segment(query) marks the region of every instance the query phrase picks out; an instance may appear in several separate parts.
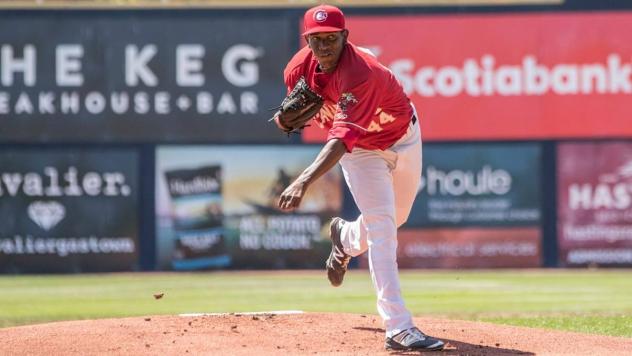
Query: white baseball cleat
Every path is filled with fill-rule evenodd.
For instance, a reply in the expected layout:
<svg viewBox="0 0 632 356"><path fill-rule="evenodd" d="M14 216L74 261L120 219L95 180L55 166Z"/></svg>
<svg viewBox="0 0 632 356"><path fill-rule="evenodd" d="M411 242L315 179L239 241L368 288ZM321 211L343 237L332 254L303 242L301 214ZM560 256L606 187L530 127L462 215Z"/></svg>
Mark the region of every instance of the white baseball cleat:
<svg viewBox="0 0 632 356"><path fill-rule="evenodd" d="M413 327L386 339L385 346L386 350L397 350L430 351L442 350L446 344L443 341L424 334L417 327Z"/></svg>

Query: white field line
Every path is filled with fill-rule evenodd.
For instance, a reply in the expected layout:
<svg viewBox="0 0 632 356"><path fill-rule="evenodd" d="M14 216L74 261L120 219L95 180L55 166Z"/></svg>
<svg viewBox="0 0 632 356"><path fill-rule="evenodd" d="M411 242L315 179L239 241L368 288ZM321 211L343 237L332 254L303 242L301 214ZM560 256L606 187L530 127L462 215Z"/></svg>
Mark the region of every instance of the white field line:
<svg viewBox="0 0 632 356"><path fill-rule="evenodd" d="M245 312L223 313L187 313L179 314L180 317L191 317L212 316L219 316L234 315L238 316L257 315L287 315L298 314L302 314L305 312L298 310L282 310L280 311L271 311L249 312Z"/></svg>

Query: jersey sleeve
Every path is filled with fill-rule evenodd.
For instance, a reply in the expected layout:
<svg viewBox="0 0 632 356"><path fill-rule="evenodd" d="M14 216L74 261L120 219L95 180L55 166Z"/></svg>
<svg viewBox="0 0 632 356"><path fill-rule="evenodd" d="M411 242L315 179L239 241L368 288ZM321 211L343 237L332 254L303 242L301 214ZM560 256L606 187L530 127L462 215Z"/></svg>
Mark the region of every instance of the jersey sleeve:
<svg viewBox="0 0 632 356"><path fill-rule="evenodd" d="M283 74L284 82L286 86L288 95L292 90L302 75L303 68L304 62L308 53L309 49L308 48L304 48L297 52L294 56L288 63L285 68Z"/></svg>
<svg viewBox="0 0 632 356"><path fill-rule="evenodd" d="M372 126L371 124L377 107L378 99L378 92L369 78L363 82L348 88L342 87L340 97L337 104L337 109L331 129L329 130L327 140L337 138L342 140L345 145L348 152L351 152L358 139L370 131Z"/></svg>
<svg viewBox="0 0 632 356"><path fill-rule="evenodd" d="M290 93L300 78L300 76L299 71L295 68L294 70L290 71L286 71L284 74L284 80L286 87L287 90L286 95Z"/></svg>

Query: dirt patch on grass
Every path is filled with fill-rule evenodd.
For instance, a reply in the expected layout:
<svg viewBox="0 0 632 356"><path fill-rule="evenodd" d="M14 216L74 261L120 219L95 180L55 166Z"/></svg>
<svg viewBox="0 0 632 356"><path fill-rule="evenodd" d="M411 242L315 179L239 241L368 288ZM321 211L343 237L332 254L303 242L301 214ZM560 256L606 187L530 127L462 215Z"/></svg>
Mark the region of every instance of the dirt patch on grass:
<svg viewBox="0 0 632 356"><path fill-rule="evenodd" d="M408 354L414 355L419 353L398 353L388 352L383 349L384 333L380 318L375 315L321 313L307 313L290 315L263 314L259 315L177 316L155 316L114 319L70 321L0 329L0 354L5 355L196 355L206 354L227 355L331 354L345 355ZM523 355L527 354L548 355L629 355L632 351L632 339L519 327L505 326L486 323L428 318L415 318L416 324L427 333L445 340L448 344L445 351L429 353L436 355Z"/></svg>

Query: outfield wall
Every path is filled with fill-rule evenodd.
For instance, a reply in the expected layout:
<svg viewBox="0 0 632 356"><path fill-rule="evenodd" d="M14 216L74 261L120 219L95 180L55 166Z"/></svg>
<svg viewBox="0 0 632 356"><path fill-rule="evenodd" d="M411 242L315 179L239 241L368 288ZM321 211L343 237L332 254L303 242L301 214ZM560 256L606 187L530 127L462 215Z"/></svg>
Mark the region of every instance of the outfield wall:
<svg viewBox="0 0 632 356"><path fill-rule="evenodd" d="M0 273L234 268L321 268L329 243L322 238L330 216L357 217L357 210L337 168L315 186L300 210L290 215L274 209L275 193L315 157L324 138L316 122L300 136L285 137L266 121L284 93L282 71L285 63L303 43L299 35L301 8L265 9L0 11ZM612 2L609 8L592 8L588 1L568 1L562 4L524 6L345 8L353 42L368 47L398 76L420 112L424 141L423 184L408 222L401 229L399 254L400 268L454 268L568 266L632 266L632 154L631 100L632 96L632 50L627 39L632 19L630 4ZM354 264L367 266L361 257Z"/></svg>

